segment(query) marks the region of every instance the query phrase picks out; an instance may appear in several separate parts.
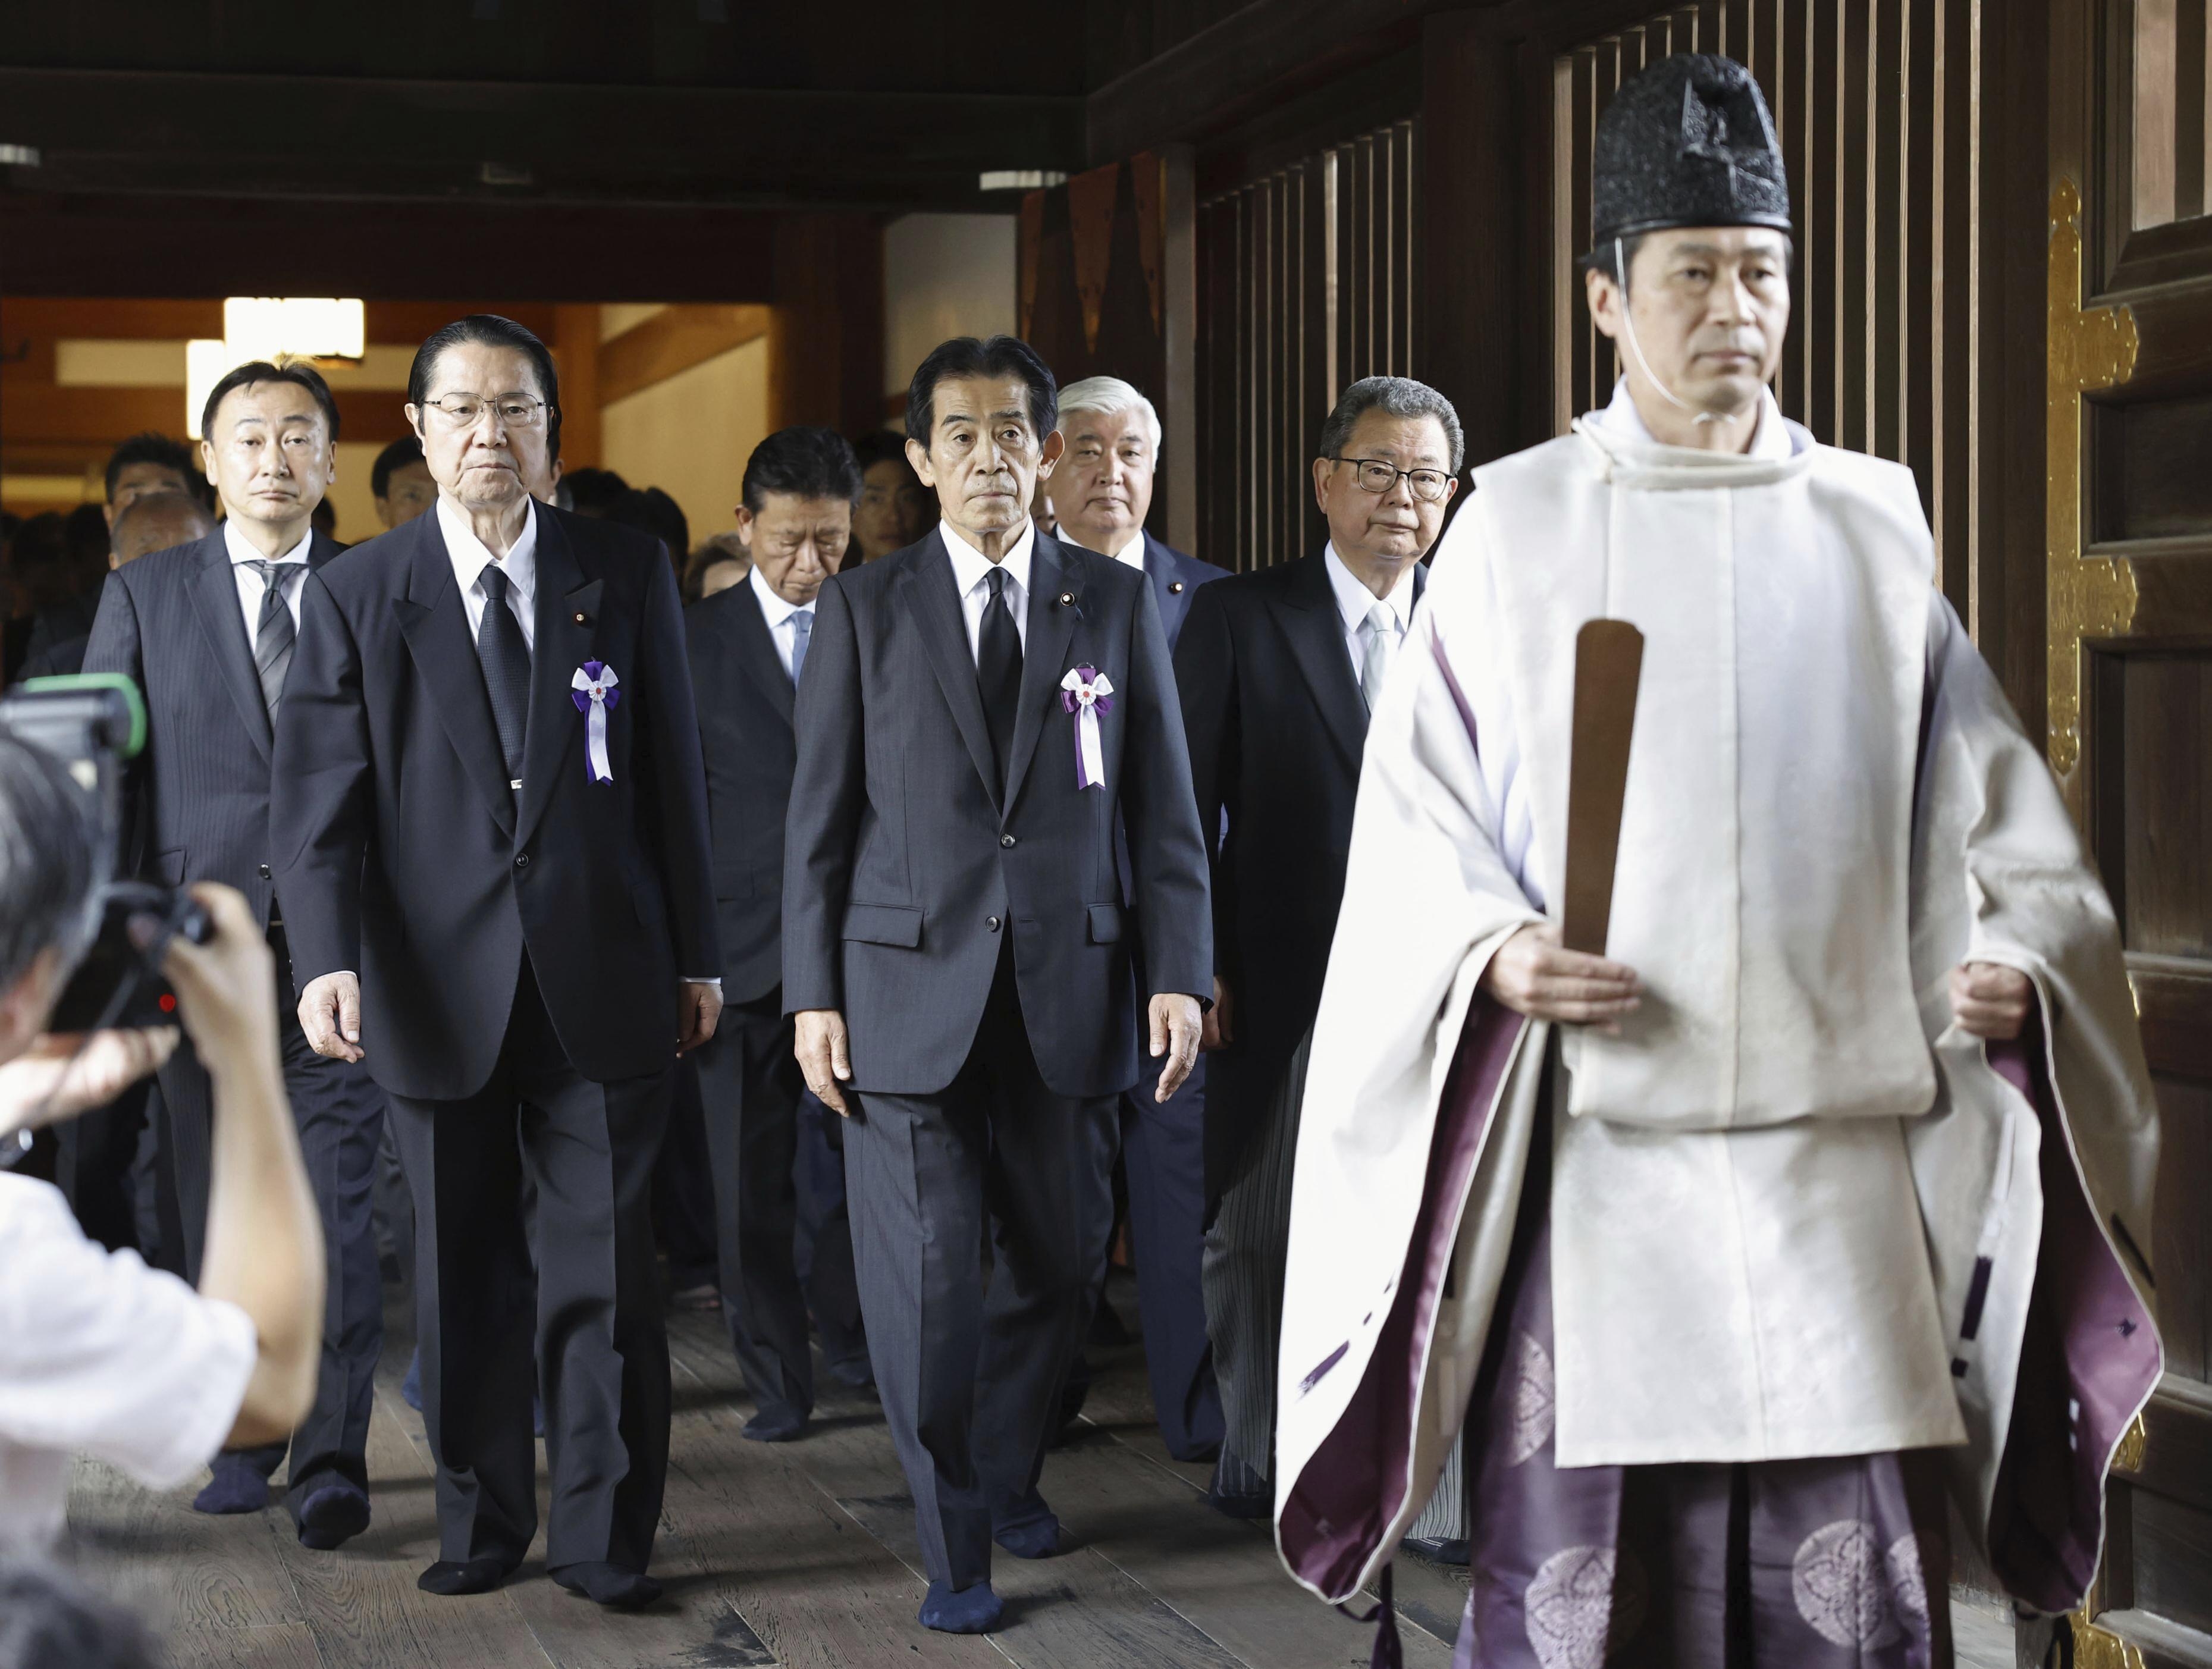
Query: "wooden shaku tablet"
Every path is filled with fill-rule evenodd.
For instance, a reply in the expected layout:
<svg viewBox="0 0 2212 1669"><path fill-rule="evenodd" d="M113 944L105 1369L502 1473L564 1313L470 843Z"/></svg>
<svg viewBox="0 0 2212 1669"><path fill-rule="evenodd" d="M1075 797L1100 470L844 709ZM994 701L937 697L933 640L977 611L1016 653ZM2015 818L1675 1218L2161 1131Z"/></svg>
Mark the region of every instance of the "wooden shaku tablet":
<svg viewBox="0 0 2212 1669"><path fill-rule="evenodd" d="M1643 633L1626 621L1600 618L1585 622L1577 634L1564 884L1560 906L1564 947L1598 956L1605 954L1644 644Z"/></svg>

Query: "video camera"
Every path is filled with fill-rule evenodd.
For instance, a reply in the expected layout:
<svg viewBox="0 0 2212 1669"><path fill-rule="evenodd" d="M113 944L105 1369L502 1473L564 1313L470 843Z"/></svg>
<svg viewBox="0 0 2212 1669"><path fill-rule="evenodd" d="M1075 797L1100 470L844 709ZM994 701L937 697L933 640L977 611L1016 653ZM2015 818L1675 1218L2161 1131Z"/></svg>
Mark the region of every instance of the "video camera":
<svg viewBox="0 0 2212 1669"><path fill-rule="evenodd" d="M179 932L194 944L207 944L214 930L206 911L185 893L123 877L118 871L124 852L124 774L125 763L144 747L147 725L143 701L132 681L117 673L32 678L0 699L0 730L60 761L83 793L87 828L94 843L96 935L58 1000L47 1028L55 1034L176 1023L176 998L159 971L170 942ZM151 918L160 925L143 948L133 943L128 927L133 918Z"/></svg>

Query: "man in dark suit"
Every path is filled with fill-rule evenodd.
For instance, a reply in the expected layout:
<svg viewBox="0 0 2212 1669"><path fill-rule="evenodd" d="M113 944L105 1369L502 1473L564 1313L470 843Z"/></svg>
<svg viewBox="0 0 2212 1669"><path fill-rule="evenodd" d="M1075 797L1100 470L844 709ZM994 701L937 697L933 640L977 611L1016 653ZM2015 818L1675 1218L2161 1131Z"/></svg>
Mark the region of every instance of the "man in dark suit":
<svg viewBox="0 0 2212 1669"><path fill-rule="evenodd" d="M387 1094L415 1205L424 1418L436 1462L441 1557L419 1579L426 1592L461 1594L495 1588L523 1559L537 1521L531 1407L535 1343L552 1478L547 1566L556 1582L611 1606L648 1604L659 1590L647 1575L665 1479L671 1387L647 1202L674 1057L711 1035L720 1004L702 768L673 573L653 539L533 501L558 446L560 403L552 357L537 337L505 318L473 314L433 334L415 356L407 409L440 494L434 510L349 551L312 577L276 745L273 834L277 887L301 974L301 1023L319 1053L366 1062Z"/></svg>
<svg viewBox="0 0 2212 1669"><path fill-rule="evenodd" d="M1316 496L1330 532L1322 552L1208 586L1194 599L1175 657L1199 804L1212 861L1216 1001L1206 1023L1209 1071L1205 1165L1210 1217L1204 1269L1206 1305L1227 1427L1210 1499L1231 1516L1271 1516L1275 1375L1291 1182L1306 1041L1317 1007L1340 899L1368 716L1425 580L1419 561L1439 534L1462 458L1462 428L1449 404L1424 384L1375 377L1352 385L1324 424L1313 470Z"/></svg>
<svg viewBox="0 0 2212 1669"><path fill-rule="evenodd" d="M86 671L124 673L143 690L149 728L129 783L144 870L170 886L209 880L238 889L255 911L275 953L280 987L280 1047L303 1156L323 1218L329 1275L317 1400L291 1441L287 1502L303 1545L331 1549L366 1527L370 1514L364 1453L381 1337L381 1290L369 1207L374 1154L382 1130L383 1098L361 1066L319 1056L294 1017L287 928L271 890L270 799L274 722L283 708L305 582L342 549L310 528L334 470L338 413L328 388L312 367L252 362L230 371L211 391L202 423L204 458L228 519L200 538L118 566L108 578L85 655ZM166 1235L177 1241L185 1277L197 1281L208 1212L211 1084L187 1043L160 1072ZM285 1443L220 1455L194 1506L206 1513L259 1510ZM140 496L116 520L118 541L140 518L189 500Z"/></svg>
<svg viewBox="0 0 2212 1669"><path fill-rule="evenodd" d="M1157 1420L1165 1447L1179 1460L1212 1460L1222 1440L1224 1419L1210 1352L1200 1282L1206 1197L1202 1180L1206 1065L1202 1058L1187 1082L1164 1103L1155 1097L1157 1071L1147 1071L1122 1102L1121 1126L1129 1218L1146 1354ZM1060 430L1067 448L1050 482L1061 539L1140 569L1152 583L1171 654L1199 587L1228 573L1169 547L1146 529L1163 434L1156 410L1141 391L1121 379L1097 375L1070 385L1060 393Z"/></svg>
<svg viewBox="0 0 2212 1669"><path fill-rule="evenodd" d="M1188 1074L1211 967L1204 858L1167 648L1151 589L1133 569L1039 533L1028 516L1036 482L1060 454L1052 374L1024 343L1006 337L942 343L915 373L907 410L909 458L939 498L940 525L915 546L824 584L798 702L798 754L786 859L783 989L809 1087L850 1120L846 1136L863 1308L887 1418L914 1496L930 1590L920 1618L929 1628L970 1633L994 1627L1001 1610L988 1582L992 1542L1030 1558L1057 1552L1060 1526L1035 1490L1060 1388L1104 1278L1118 1102L1139 1076L1128 911L1145 935L1151 1053L1169 1058L1157 1094L1170 1097ZM1116 826L1126 829L1134 887L1127 899L1115 867ZM988 1294L980 1258L987 1220L996 1244Z"/></svg>
<svg viewBox="0 0 2212 1669"><path fill-rule="evenodd" d="M804 1432L814 1399L806 1309L794 1261L795 1180L805 1091L782 998L781 914L786 818L798 756L793 731L794 689L810 647L817 592L844 559L862 481L852 446L830 429L793 427L770 435L754 450L744 470L737 530L753 564L745 581L693 605L685 620L708 796L716 912L725 958L725 1009L715 1038L697 1053L712 1163L723 1308L734 1350L757 1408L744 1435L759 1441L787 1441ZM849 1363L859 1348L856 1289L820 1308L826 1355ZM817 1274L853 1267L849 1226L842 1215L819 1228L812 1253Z"/></svg>

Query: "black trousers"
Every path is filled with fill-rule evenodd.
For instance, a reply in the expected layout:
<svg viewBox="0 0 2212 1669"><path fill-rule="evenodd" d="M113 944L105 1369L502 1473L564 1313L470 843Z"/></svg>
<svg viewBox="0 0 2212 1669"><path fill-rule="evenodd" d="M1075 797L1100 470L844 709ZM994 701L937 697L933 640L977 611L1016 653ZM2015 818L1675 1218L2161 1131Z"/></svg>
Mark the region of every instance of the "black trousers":
<svg viewBox="0 0 2212 1669"><path fill-rule="evenodd" d="M295 1516L308 1494L340 1480L367 1490L365 1447L374 1404L374 1378L382 1344L382 1297L372 1209L377 1148L381 1138L386 1101L362 1064L331 1060L314 1053L300 1025L287 946L281 926L271 926L268 938L276 958L279 1054L303 1161L322 1223L326 1263L326 1299L316 1393L308 1414L290 1440L242 1452L267 1477L289 1457L285 1502ZM161 1071L159 1102L168 1161L165 1167L186 1278L197 1284L204 1249L211 1162L211 1085L187 1041ZM171 1232L171 1212L164 1211L164 1235Z"/></svg>
<svg viewBox="0 0 2212 1669"><path fill-rule="evenodd" d="M720 1287L726 1324L746 1384L762 1414L810 1415L815 1398L806 1308L794 1259L797 1193L794 1179L804 1082L793 1053L793 1023L782 1016L780 989L754 1001L726 1006L713 1040L696 1053L712 1171Z"/></svg>
<svg viewBox="0 0 2212 1669"><path fill-rule="evenodd" d="M497 1064L483 1089L460 1102L392 1098L392 1118L416 1211L417 1303L424 1419L434 1459L441 1559L521 1562L538 1525L531 1394L541 1374L551 1491L547 1554L549 1569L599 1561L641 1573L649 1561L662 1500L669 1442L671 1373L655 1271L650 1205L652 1173L665 1122L670 1071L604 1083L582 1077L562 1050L526 960ZM525 1182L534 1189L534 1214L526 1219Z"/></svg>
<svg viewBox="0 0 2212 1669"><path fill-rule="evenodd" d="M921 1097L865 1092L844 1132L857 1270L872 1360L889 1426L915 1501L927 1574L963 1589L989 1578L993 1525L1022 1516L1036 1484L1063 1384L1103 1286L1113 1215L1111 1188L1119 1095L1076 1099L1055 1095L1042 1079L1023 1024L1009 955L1004 956L967 1063L944 1092ZM994 1246L988 1292L982 1263L987 1225Z"/></svg>
<svg viewBox="0 0 2212 1669"><path fill-rule="evenodd" d="M799 1150L794 1169L798 1196L798 1270L824 1355L834 1369L850 1364L866 1367L867 1352L855 1271L847 1182L842 1120L807 1091L801 1090Z"/></svg>
<svg viewBox="0 0 2212 1669"><path fill-rule="evenodd" d="M1138 1086L1121 1098L1121 1127L1131 1237L1148 1374L1158 1423L1166 1448L1178 1460L1211 1460L1219 1448L1224 1431L1224 1411L1213 1368L1201 1284L1205 1210L1204 1147L1206 1059L1201 1055L1191 1076L1164 1105L1153 1096L1164 1059L1154 1060L1145 1054Z"/></svg>
<svg viewBox="0 0 2212 1669"><path fill-rule="evenodd" d="M149 1103L154 1090L150 1080L131 1085L112 1102L55 1126L57 1153L55 1183L62 1190L84 1233L110 1251L137 1248L151 1261L155 1247L140 1245L134 1191L133 1168L142 1131L159 1112Z"/></svg>

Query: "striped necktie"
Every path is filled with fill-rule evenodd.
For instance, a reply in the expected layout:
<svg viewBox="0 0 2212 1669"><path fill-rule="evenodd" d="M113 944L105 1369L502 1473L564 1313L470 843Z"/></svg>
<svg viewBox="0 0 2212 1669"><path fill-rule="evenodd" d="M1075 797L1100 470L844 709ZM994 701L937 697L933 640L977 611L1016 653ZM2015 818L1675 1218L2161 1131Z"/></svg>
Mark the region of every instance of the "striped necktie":
<svg viewBox="0 0 2212 1669"><path fill-rule="evenodd" d="M257 623L253 657L267 712L274 723L296 643L296 628L287 600L286 586L292 577L307 571L304 562L257 561L243 564L261 577L264 588Z"/></svg>

